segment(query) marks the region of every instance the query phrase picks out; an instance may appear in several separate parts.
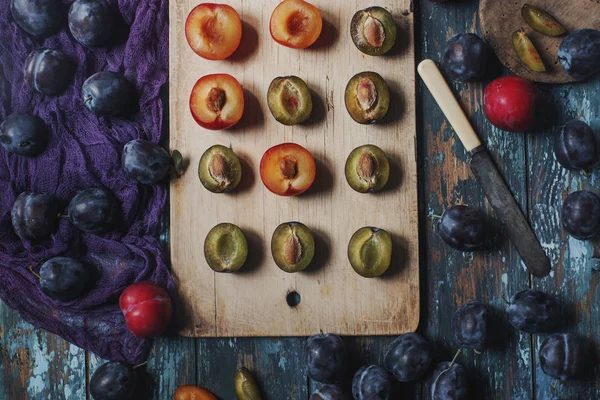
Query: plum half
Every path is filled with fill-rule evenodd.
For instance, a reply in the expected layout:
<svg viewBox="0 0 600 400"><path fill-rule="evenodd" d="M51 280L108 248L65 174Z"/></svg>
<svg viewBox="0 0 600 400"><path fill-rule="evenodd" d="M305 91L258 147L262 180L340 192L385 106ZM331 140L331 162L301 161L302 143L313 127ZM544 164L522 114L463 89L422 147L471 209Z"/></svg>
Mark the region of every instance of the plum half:
<svg viewBox="0 0 600 400"><path fill-rule="evenodd" d="M293 143L286 143L272 147L266 151L261 159L260 168L261 179L268 190L275 194L282 196L291 196L300 194L308 190L313 183L316 176L316 164L314 159L308 150L301 146Z"/></svg>
<svg viewBox="0 0 600 400"><path fill-rule="evenodd" d="M205 240L204 247L204 254L209 267L216 272L236 272L240 270L246 261L248 254L248 246L246 238L240 228L233 224L227 223L221 223L210 230Z"/></svg>
<svg viewBox="0 0 600 400"><path fill-rule="evenodd" d="M392 249L392 239L390 234L386 230L370 227L364 227L354 233L348 245L348 258L353 269L360 275L366 278L372 278L379 277L387 271L391 263Z"/></svg>
<svg viewBox="0 0 600 400"><path fill-rule="evenodd" d="M274 118L283 125L295 125L303 122L309 118L311 114L313 105L312 98L308 85L300 78L296 76L276 77L271 83L268 90L267 100L270 111Z"/></svg>
<svg viewBox="0 0 600 400"><path fill-rule="evenodd" d="M351 21L350 31L353 42L360 51L368 55L377 56L387 53L394 45L396 41L397 29L395 21L390 12L381 7L375 6L356 12Z"/></svg>
<svg viewBox="0 0 600 400"><path fill-rule="evenodd" d="M233 191L239 185L242 175L242 170L240 161L237 155L231 149L221 145L214 145L204 152L199 163L198 174L202 185L208 190L213 193L221 193Z"/></svg>
<svg viewBox="0 0 600 400"><path fill-rule="evenodd" d="M271 249L273 258L278 267L282 270L289 273L293 273L301 271L307 268L313 259L315 251L315 243L313 235L309 228L303 224L298 222L289 222L281 224L277 227L273 234L271 244Z"/></svg>
<svg viewBox="0 0 600 400"><path fill-rule="evenodd" d="M360 193L365 193L376 192L382 190L388 182L390 171L390 167L388 159L384 152L378 147L374 145L364 145L353 150L348 157L345 166L345 176L347 181L351 188Z"/></svg>
<svg viewBox="0 0 600 400"><path fill-rule="evenodd" d="M345 92L345 102L346 108L351 117L357 122L361 124L369 124L377 122L384 118L389 109L390 101L390 96L388 87L384 79L378 74L374 72L363 72L354 76L347 85Z"/></svg>
<svg viewBox="0 0 600 400"><path fill-rule="evenodd" d="M229 5L221 4L204 3L197 6L191 11L187 18L185 26L185 33L188 43L194 52L205 59L212 60L222 60L227 58L235 52L241 42L242 34L242 25L240 17L237 11Z"/></svg>
<svg viewBox="0 0 600 400"><path fill-rule="evenodd" d="M319 37L321 33L323 25L322 17L319 9L310 3L303 0L284 0L274 10L270 20L270 32L273 39L278 43L284 46L297 49L302 49L311 46Z"/></svg>
<svg viewBox="0 0 600 400"><path fill-rule="evenodd" d="M244 95L242 87L238 81L232 76L227 74L211 74L200 78L195 85L192 91L190 99L190 108L192 115L198 124L206 129L213 130L220 130L229 128L239 122L242 117L244 110Z"/></svg>

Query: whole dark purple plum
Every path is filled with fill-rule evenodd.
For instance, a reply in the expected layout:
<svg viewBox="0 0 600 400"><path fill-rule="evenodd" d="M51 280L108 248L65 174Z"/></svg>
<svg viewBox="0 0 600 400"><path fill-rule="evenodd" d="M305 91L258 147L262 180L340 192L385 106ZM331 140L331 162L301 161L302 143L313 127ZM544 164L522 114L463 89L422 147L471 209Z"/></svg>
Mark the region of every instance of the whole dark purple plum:
<svg viewBox="0 0 600 400"><path fill-rule="evenodd" d="M171 166L171 159L169 154L165 149L146 140L137 139L129 142L124 146L122 157L122 165L128 175L132 178L137 180L141 183L150 185L160 183L167 175Z"/></svg>
<svg viewBox="0 0 600 400"><path fill-rule="evenodd" d="M113 4L106 0L75 0L71 5L68 16L68 22L69 28L74 38L82 45L88 47L99 47L104 45L110 40L112 32L115 30L115 22L117 14L117 9Z"/></svg>
<svg viewBox="0 0 600 400"><path fill-rule="evenodd" d="M136 390L138 382L137 376L135 371L131 366L118 362L108 362L97 369L92 376L90 383L90 392L93 400L130 400L136 398Z"/></svg>
<svg viewBox="0 0 600 400"><path fill-rule="evenodd" d="M310 400L352 400L350 394L345 391L342 387L338 385L327 384L322 386L311 394Z"/></svg>
<svg viewBox="0 0 600 400"><path fill-rule="evenodd" d="M555 155L557 159L562 166L570 170L576 170L589 169L598 162L599 157L597 139L591 127L584 122L573 120L564 125L555 137L554 146Z"/></svg>
<svg viewBox="0 0 600 400"><path fill-rule="evenodd" d="M24 70L24 77L30 88L40 93L47 95L57 95L64 92L73 78L73 68L72 63L68 56L61 51L43 48L32 51L26 60Z"/></svg>
<svg viewBox="0 0 600 400"><path fill-rule="evenodd" d="M492 239L492 231L485 215L481 210L464 205L457 205L447 209L438 223L438 232L443 241L452 248L462 251L474 251L488 247Z"/></svg>
<svg viewBox="0 0 600 400"><path fill-rule="evenodd" d="M583 378L592 371L591 348L588 342L571 334L554 334L547 337L542 343L539 352L539 360L542 371L547 375L551 377L562 381Z"/></svg>
<svg viewBox="0 0 600 400"><path fill-rule="evenodd" d="M46 194L25 192L19 195L14 202L11 214L11 218L14 231L20 238L28 240L40 240L49 238L52 233L56 230L58 215L58 204L56 198Z"/></svg>
<svg viewBox="0 0 600 400"><path fill-rule="evenodd" d="M61 28L65 20L64 7L60 0L11 0L10 8L13 18L19 27L33 36L40 38L45 38L58 32Z"/></svg>
<svg viewBox="0 0 600 400"><path fill-rule="evenodd" d="M430 367L433 356L433 349L430 343L418 333L408 333L400 336L393 340L387 349L384 360L384 365L387 370L393 374L398 381L403 382L408 382L416 380L424 376Z"/></svg>
<svg viewBox="0 0 600 400"><path fill-rule="evenodd" d="M85 81L82 88L82 95L83 101L87 109L97 115L112 116L125 115L134 110L137 100L137 94L134 86L121 74L109 71L105 71L94 74Z"/></svg>
<svg viewBox="0 0 600 400"><path fill-rule="evenodd" d="M331 334L316 334L307 339L304 345L304 355L306 366L306 371L309 377L317 382L326 383L336 383L342 378L348 363L348 356L346 348L343 341L339 336Z"/></svg>
<svg viewBox="0 0 600 400"><path fill-rule="evenodd" d="M592 29L582 29L573 32L566 36L559 48L558 57L566 73L576 79L583 79L593 75L600 71L600 31Z"/></svg>
<svg viewBox="0 0 600 400"><path fill-rule="evenodd" d="M570 235L579 240L587 240L596 236L600 231L600 198L594 193L587 191L577 191L570 194L565 200L562 207L561 217L564 230Z"/></svg>
<svg viewBox="0 0 600 400"><path fill-rule="evenodd" d="M0 144L8 151L19 155L32 157L38 155L46 149L50 136L47 127L41 119L29 114L18 113L8 116L0 125Z"/></svg>
<svg viewBox="0 0 600 400"><path fill-rule="evenodd" d="M453 334L455 342L462 348L470 348L479 351L483 351L487 346L487 327L488 313L487 308L484 304L477 302L470 302L458 308L453 315L452 324Z"/></svg>
<svg viewBox="0 0 600 400"><path fill-rule="evenodd" d="M390 398L391 390L391 381L389 373L383 367L376 365L365 365L358 370L355 374L352 383L352 393L355 400L387 400Z"/></svg>
<svg viewBox="0 0 600 400"><path fill-rule="evenodd" d="M507 308L507 313L508 321L516 328L524 332L533 333L549 332L557 326L559 321L559 307L554 297L540 291L532 289L527 289L517 293L511 298L510 303Z"/></svg>
<svg viewBox="0 0 600 400"><path fill-rule="evenodd" d="M485 42L477 35L470 33L461 33L453 36L449 40L442 58L442 67L449 76L458 81L468 81L484 78L489 61L489 49Z"/></svg>
<svg viewBox="0 0 600 400"><path fill-rule="evenodd" d="M465 368L460 364L456 363L452 364L449 362L443 362L438 365L434 371L431 386L431 400L468 400L468 382Z"/></svg>
<svg viewBox="0 0 600 400"><path fill-rule="evenodd" d="M39 274L41 278L40 286L42 291L48 296L56 300L67 301L73 300L81 296L89 287L93 275L91 267L79 260L67 257L55 257L44 262L41 267Z"/></svg>
<svg viewBox="0 0 600 400"><path fill-rule="evenodd" d="M96 234L102 234L114 228L117 223L120 213L120 205L115 195L111 192L105 189L99 188L92 188L78 192L71 200L68 207L68 214L71 221L75 226L83 231Z"/></svg>

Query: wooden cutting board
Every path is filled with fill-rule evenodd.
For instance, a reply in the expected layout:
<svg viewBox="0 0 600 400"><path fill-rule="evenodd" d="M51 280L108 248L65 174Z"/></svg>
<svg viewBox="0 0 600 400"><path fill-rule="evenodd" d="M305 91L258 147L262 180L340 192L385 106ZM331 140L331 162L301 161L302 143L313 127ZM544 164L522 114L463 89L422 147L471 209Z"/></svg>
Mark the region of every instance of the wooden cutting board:
<svg viewBox="0 0 600 400"><path fill-rule="evenodd" d="M323 331L346 335L390 335L416 330L419 319L419 278L417 168L416 161L414 28L410 0L387 0L378 2L393 13L398 23L398 41L390 56L368 57L355 48L349 34L350 20L356 11L372 5L370 0L313 0L324 16L324 30L318 42L307 50L293 50L276 44L269 35L269 17L279 2L275 0L223 0L238 11L243 21L243 38L239 50L227 61L207 61L196 55L186 43L184 25L188 14L200 1L175 0L170 5L170 145L189 159L190 166L182 178L173 182L171 188L171 251L172 269L181 295L178 314L181 335L203 337L265 336L304 336ZM200 77L212 73L228 73L237 78L244 87L246 108L242 121L234 128L219 132L204 130L193 121L188 104L191 88ZM260 159L267 148L284 142L295 142L307 148L317 160L317 177L313 187L303 195L291 198L279 197L269 192L262 183L259 172ZM355 123L347 113L343 98L346 84L354 74L369 70L376 71L386 79L393 95L389 119L380 125L365 126ZM364 225L383 228L392 234L394 245L393 265L385 276L375 279L362 278L353 271L347 259L347 245L353 233ZM273 77L293 74L303 78L313 91L314 110L310 122L299 126L285 127L274 120L267 107L266 92ZM273 231L281 222L300 221L314 231L317 255L306 272L288 274L278 269L270 255L270 242ZM379 194L358 194L349 187L344 176L345 159L353 149L363 144L376 144L386 152L392 164L392 174L387 190ZM211 228L221 222L234 223L242 229L249 242L249 258L244 270L235 274L218 274L209 269L203 254L204 239ZM230 194L211 194L202 186L197 175L199 159L205 150L215 144L231 146L243 162L243 178L238 190ZM299 293L301 302L292 308L285 300L291 292Z"/></svg>
<svg viewBox="0 0 600 400"><path fill-rule="evenodd" d="M486 40L493 48L500 61L517 75L536 82L553 83L564 83L576 81L565 73L558 59L558 49L565 36L557 37L548 37L537 32L528 26L521 16L521 8L526 3L532 4L545 10L555 17L566 27L569 32L585 28L600 29L600 0L529 0L525 1L491 0L480 0L480 9L479 9L481 29ZM545 73L533 72L522 64L515 52L512 43L512 33L521 27L525 29L528 35L536 46L549 71Z"/></svg>

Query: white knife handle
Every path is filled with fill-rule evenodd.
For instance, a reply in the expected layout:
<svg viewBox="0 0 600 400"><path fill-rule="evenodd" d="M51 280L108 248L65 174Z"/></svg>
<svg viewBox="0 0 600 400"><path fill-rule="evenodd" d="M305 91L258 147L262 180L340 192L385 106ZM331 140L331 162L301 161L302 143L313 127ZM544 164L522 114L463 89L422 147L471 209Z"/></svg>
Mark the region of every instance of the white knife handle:
<svg viewBox="0 0 600 400"><path fill-rule="evenodd" d="M435 63L431 59L426 59L419 64L417 69L419 74L428 88L444 114L459 137L467 151L470 152L481 145L481 141L472 127L451 90L445 80Z"/></svg>

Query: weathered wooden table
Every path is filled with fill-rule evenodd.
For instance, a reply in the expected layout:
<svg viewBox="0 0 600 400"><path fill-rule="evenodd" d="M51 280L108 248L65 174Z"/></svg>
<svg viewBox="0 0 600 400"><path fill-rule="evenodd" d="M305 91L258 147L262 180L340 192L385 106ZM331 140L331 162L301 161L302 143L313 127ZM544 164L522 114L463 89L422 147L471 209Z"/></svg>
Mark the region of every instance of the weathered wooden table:
<svg viewBox="0 0 600 400"><path fill-rule="evenodd" d="M580 187L592 189L599 184L597 171L587 176L566 171L553 159L551 135L556 128L572 118L580 118L600 133L600 81L599 77L586 83L562 86L540 86L542 105L539 109L541 126L534 134L521 135L503 132L491 127L482 114L483 84L453 84L462 103L534 227L553 263L553 273L543 280L532 280L509 242L501 238L499 247L491 251L474 255L454 251L445 246L434 232L434 222L428 215L441 213L448 206L459 203L484 207L491 215L490 207L469 171L464 150L421 82L417 82L422 280L422 311L420 331L436 343L440 360L449 359L454 352L450 322L452 313L457 306L473 299L489 303L498 322L493 328L494 338L492 348L478 356L470 352L459 357L471 374L472 399L600 399L600 380L560 385L551 392L552 380L541 372L537 360L537 352L543 336L519 334L502 322L504 305L501 294L509 295L530 286L556 293L561 303L565 329L591 338L597 346L600 333L600 276L591 270L598 263L594 258L600 248L597 244L568 239L560 228L559 210L566 195ZM156 341L147 369L156 377L155 399L168 400L179 384L201 384L227 400L234 398L232 377L237 366L244 365L255 371L268 400L307 399L314 385L302 371L301 350L304 338L276 339L207 339L165 338ZM50 334L33 328L3 304L0 308L0 351L2 358L0 369L0 400L51 399L81 400L87 398L86 387L90 375L102 361ZM415 2L418 57L438 59L447 39L454 33L478 30L477 1L468 1L439 4L423 1ZM385 349L391 338L347 338L352 356L352 368L367 362L381 362ZM398 385L394 399L427 399L425 385Z"/></svg>

